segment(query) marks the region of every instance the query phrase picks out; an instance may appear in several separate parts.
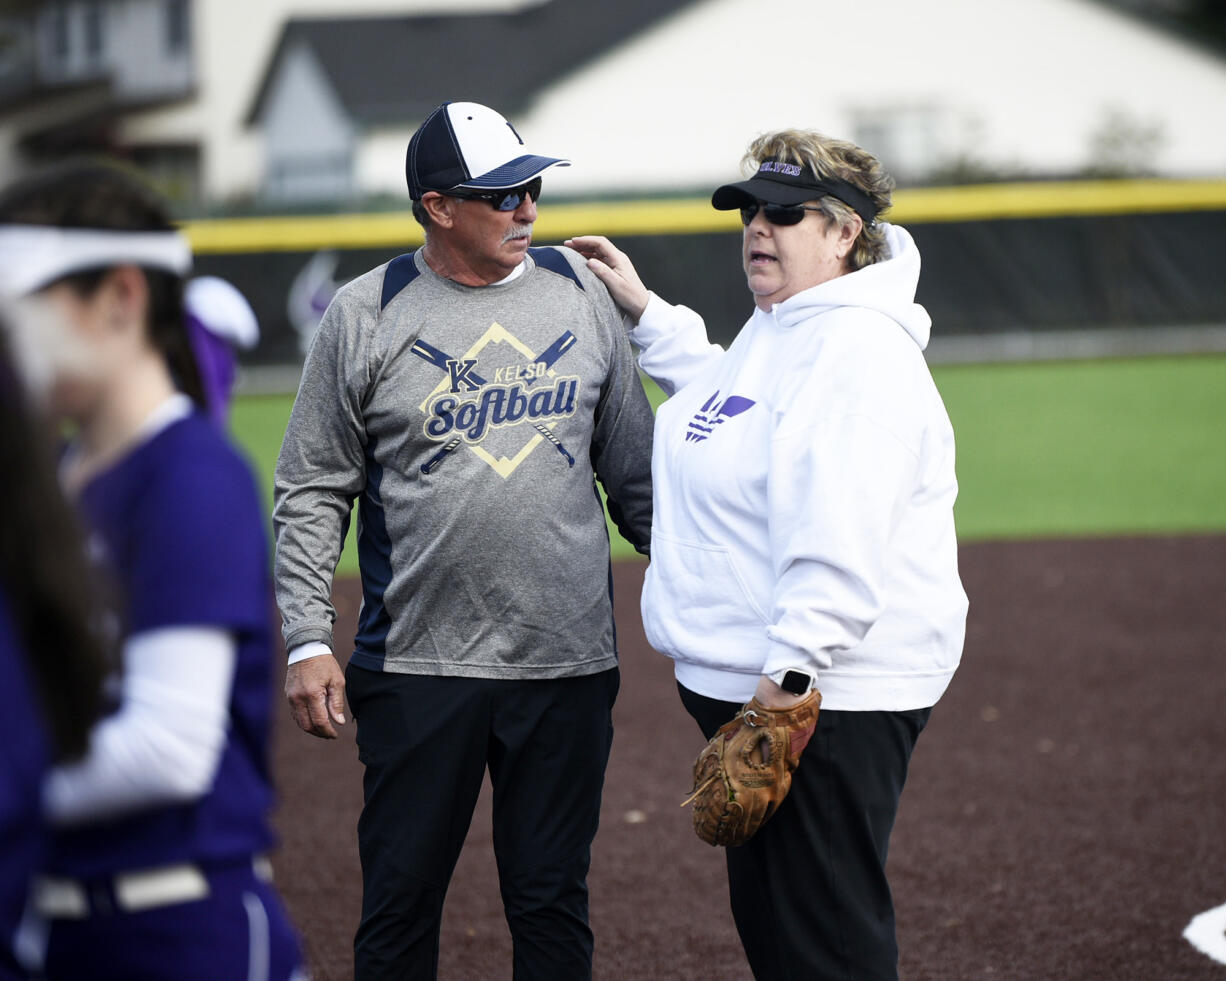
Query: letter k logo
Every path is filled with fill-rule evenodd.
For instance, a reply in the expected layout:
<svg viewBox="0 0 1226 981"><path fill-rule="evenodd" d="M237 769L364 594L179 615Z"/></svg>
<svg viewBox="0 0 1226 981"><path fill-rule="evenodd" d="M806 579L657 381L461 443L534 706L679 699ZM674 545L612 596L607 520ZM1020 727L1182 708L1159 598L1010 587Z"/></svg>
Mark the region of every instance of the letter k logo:
<svg viewBox="0 0 1226 981"><path fill-rule="evenodd" d="M461 385L465 386L465 391L478 391L482 386L469 376L477 364L477 360L453 360L449 359L446 363L450 376L451 384L450 393L457 393L461 391Z"/></svg>

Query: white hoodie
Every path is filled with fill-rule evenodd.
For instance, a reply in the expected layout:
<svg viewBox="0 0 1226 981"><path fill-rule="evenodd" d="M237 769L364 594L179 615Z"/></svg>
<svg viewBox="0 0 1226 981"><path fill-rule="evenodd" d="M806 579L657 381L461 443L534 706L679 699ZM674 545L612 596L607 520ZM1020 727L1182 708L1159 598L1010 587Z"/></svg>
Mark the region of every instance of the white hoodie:
<svg viewBox="0 0 1226 981"><path fill-rule="evenodd" d="M914 298L921 263L914 242L903 228L886 225L892 258L820 284L752 316L726 353L708 341L699 315L653 296L631 338L641 350L639 365L671 396L657 412L653 465L654 503L651 556L641 601L647 637L655 648L675 659L677 681L702 695L739 703L751 698L761 675L795 667L816 674L825 709L901 711L933 705L946 688L961 657L968 603L958 575L953 506L957 491L952 427L922 355L932 322Z"/></svg>

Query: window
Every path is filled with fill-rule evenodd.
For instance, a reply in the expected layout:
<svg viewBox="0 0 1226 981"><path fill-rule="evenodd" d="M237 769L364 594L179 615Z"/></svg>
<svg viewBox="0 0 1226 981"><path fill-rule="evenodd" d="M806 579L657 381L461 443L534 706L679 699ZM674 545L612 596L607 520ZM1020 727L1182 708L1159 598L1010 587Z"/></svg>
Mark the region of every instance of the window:
<svg viewBox="0 0 1226 981"><path fill-rule="evenodd" d="M891 106L867 108L853 112L853 140L875 155L894 177L905 182L922 180L941 164L946 153L948 121L944 112L935 106L919 105L915 106Z"/></svg>
<svg viewBox="0 0 1226 981"><path fill-rule="evenodd" d="M103 52L103 10L101 0L88 0L84 9L84 26L85 48L87 54L91 59L95 59Z"/></svg>
<svg viewBox="0 0 1226 981"><path fill-rule="evenodd" d="M19 72L23 63L24 55L25 40L20 29L11 23L0 20L0 83L7 76Z"/></svg>
<svg viewBox="0 0 1226 981"><path fill-rule="evenodd" d="M53 6L49 12L51 47L52 55L57 59L63 61L69 57L71 49L70 27L66 3L60 3Z"/></svg>
<svg viewBox="0 0 1226 981"><path fill-rule="evenodd" d="M134 146L129 149L131 161L143 171L156 189L179 211L199 208L201 201L200 147L194 144Z"/></svg>
<svg viewBox="0 0 1226 981"><path fill-rule="evenodd" d="M173 53L181 53L189 46L190 14L188 0L165 0L166 32L165 38L167 50Z"/></svg>
<svg viewBox="0 0 1226 981"><path fill-rule="evenodd" d="M265 185L265 195L272 200L302 202L332 202L346 199L352 192L352 175L353 163L351 153L342 151L330 153L292 154L277 156L269 161Z"/></svg>

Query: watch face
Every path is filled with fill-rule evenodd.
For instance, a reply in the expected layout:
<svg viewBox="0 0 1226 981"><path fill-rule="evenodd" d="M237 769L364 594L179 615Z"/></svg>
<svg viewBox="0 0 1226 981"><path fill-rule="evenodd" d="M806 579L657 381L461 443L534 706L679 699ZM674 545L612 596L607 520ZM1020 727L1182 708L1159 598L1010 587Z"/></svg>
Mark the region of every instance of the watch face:
<svg viewBox="0 0 1226 981"><path fill-rule="evenodd" d="M788 670L784 676L781 686L784 690L792 694L799 695L805 694L809 690L811 679L800 671Z"/></svg>

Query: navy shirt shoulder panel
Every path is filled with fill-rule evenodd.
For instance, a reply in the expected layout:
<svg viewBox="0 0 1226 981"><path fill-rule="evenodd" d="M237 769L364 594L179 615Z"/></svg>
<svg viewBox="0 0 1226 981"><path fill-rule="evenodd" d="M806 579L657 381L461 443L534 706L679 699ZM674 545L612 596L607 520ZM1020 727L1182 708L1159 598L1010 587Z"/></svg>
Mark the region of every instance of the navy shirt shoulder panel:
<svg viewBox="0 0 1226 981"><path fill-rule="evenodd" d="M415 253L406 253L391 260L385 269L380 302L380 311L384 310L392 300L412 282L419 274L415 259Z"/></svg>
<svg viewBox="0 0 1226 981"><path fill-rule="evenodd" d="M582 290L586 289L579 277L560 250L554 247L535 247L528 250L537 266L559 275L570 279Z"/></svg>

